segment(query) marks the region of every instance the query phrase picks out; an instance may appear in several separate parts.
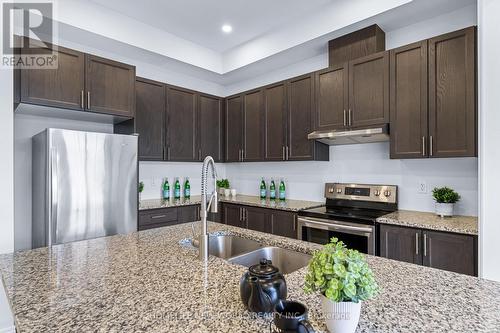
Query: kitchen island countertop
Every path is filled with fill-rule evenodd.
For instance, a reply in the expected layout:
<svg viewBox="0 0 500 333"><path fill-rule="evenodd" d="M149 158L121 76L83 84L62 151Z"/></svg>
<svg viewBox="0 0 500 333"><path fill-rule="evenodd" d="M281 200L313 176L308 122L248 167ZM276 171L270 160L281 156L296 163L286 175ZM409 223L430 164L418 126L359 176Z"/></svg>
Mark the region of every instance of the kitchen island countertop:
<svg viewBox="0 0 500 333"><path fill-rule="evenodd" d="M185 224L120 235L83 241L0 256L0 270L19 332L269 332L268 320L256 318L245 310L239 296L239 278L247 269L212 256L206 266L198 260L196 250L179 241L191 236L191 224ZM463 275L371 256L366 257L381 288L381 293L375 298L363 303L358 332L490 332L500 330L500 283ZM209 232L223 232L257 240L268 245L274 245L309 253L321 246L314 244L210 222ZM318 295L306 295L302 289L307 267L286 275L289 298L303 302L310 310L310 319L318 332L325 332L326 328L322 320Z"/></svg>

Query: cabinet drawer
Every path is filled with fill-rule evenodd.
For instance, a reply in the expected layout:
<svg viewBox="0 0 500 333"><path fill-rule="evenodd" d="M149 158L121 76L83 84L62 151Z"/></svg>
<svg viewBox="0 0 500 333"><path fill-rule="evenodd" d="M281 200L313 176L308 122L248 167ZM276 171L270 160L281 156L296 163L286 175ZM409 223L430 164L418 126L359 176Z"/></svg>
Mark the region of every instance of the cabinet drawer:
<svg viewBox="0 0 500 333"><path fill-rule="evenodd" d="M177 208L168 208L166 209L159 209L151 210L140 212L139 217L139 225L142 226L153 225L172 222L177 222L178 216L178 212Z"/></svg>

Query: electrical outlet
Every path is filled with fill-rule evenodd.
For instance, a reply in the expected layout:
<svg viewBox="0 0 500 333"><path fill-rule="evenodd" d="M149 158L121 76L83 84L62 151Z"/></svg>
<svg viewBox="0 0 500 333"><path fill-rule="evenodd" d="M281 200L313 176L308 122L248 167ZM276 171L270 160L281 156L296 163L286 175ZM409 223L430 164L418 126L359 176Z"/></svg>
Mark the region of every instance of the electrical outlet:
<svg viewBox="0 0 500 333"><path fill-rule="evenodd" d="M419 181L418 186L418 193L423 194L424 194L428 193L427 186L426 182L424 181Z"/></svg>
<svg viewBox="0 0 500 333"><path fill-rule="evenodd" d="M152 177L151 180L151 187L156 187L157 181L158 180L154 177Z"/></svg>

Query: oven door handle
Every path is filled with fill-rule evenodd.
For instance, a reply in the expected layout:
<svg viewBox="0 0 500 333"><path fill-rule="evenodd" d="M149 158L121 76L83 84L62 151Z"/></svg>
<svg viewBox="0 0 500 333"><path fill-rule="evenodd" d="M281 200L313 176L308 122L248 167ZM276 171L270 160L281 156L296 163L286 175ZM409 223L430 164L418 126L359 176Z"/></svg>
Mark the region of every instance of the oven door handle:
<svg viewBox="0 0 500 333"><path fill-rule="evenodd" d="M373 227L362 227L339 224L333 223L327 223L316 220L312 220L300 217L298 220L301 226L313 227L325 230L345 230L361 232L366 233L373 233Z"/></svg>

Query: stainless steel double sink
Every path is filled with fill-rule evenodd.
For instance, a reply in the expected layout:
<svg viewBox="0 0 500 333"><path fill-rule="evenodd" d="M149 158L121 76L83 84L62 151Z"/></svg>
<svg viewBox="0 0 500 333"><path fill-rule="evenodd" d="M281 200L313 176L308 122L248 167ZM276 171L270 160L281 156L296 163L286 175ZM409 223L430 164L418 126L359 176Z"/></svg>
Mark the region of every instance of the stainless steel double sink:
<svg viewBox="0 0 500 333"><path fill-rule="evenodd" d="M277 267L282 274L289 274L307 265L311 259L310 255L277 247L271 246L264 247L262 244L256 241L232 235L218 235L209 237L209 254L226 260L231 263L242 265L248 267L259 263L262 258L271 260L273 265ZM197 243L190 241L194 247L198 247Z"/></svg>

